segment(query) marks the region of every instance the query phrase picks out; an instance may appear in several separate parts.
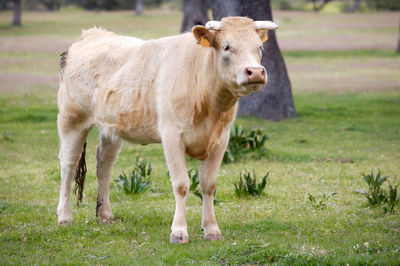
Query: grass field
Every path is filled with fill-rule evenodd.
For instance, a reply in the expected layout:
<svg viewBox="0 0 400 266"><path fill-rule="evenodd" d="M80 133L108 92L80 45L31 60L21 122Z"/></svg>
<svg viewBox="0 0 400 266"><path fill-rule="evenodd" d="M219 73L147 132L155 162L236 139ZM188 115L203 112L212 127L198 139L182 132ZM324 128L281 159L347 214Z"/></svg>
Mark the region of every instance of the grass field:
<svg viewBox="0 0 400 266"><path fill-rule="evenodd" d="M216 208L216 215L225 240L211 243L204 240L201 230L201 201L191 193L187 202L187 213L190 242L185 245L169 245L169 235L175 204L162 150L160 145L141 146L125 144L111 176L113 180L122 172L131 170L137 155L153 163L153 183L151 189L134 200L123 194L115 182L111 182L111 202L116 221L111 224L100 224L94 215L97 193L95 154L98 133L94 129L89 135L87 153L88 173L82 206L73 210L75 224L58 227L56 213L60 180L57 156L58 144L56 124L57 108L56 104L58 55L79 37L80 29L98 25L119 33L151 38L174 34L179 30L181 15L173 11L162 13L153 10L142 17L136 17L127 12L99 13L65 10L59 13L24 13L24 26L17 28L8 27L11 13L0 13L0 264L204 264L338 264L361 265L365 264L396 265L400 264L400 207L395 207L395 214L384 214L381 207L373 208L367 206L365 197L355 191L368 189L361 175L379 169L394 184L400 183L400 57L393 52L397 38L398 13L387 13L344 15L319 15L297 12L277 12L275 16L280 25L278 36L289 71L293 87L295 104L299 118L276 123L240 116L235 123L248 128L262 128L270 137L266 144L267 152L263 158L222 165L217 182L217 197L221 202ZM258 177L270 172L265 198L235 198L233 185L238 179L241 170L255 170ZM308 193L320 200L325 189L330 193L336 192L322 211L309 205ZM350 41L339 39L340 33L352 37L350 47L345 46ZM188 160L189 167L197 167L197 161ZM367 21L378 21L372 28L366 25ZM341 32L340 25L347 25L345 31ZM310 36L312 40L307 45L306 36ZM300 22L308 27L299 27Z"/></svg>

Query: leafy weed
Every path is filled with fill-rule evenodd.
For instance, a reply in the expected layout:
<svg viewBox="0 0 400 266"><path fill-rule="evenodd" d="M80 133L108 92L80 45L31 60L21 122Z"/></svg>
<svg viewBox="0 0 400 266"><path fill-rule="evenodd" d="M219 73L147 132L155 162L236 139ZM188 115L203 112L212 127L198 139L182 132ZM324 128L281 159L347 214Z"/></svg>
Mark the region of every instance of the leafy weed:
<svg viewBox="0 0 400 266"><path fill-rule="evenodd" d="M239 197L246 196L246 195L257 196L261 196L264 194L264 190L266 185L269 174L269 172L264 176L261 182L262 183L257 184L257 179L255 174L253 170L253 175L248 171L244 171L240 173L239 181L236 183L234 183L235 190L235 194Z"/></svg>
<svg viewBox="0 0 400 266"><path fill-rule="evenodd" d="M135 168L126 177L126 173L122 173L115 181L118 185L118 186L122 188L125 193L132 196L132 199L135 194L139 194L145 192L151 183L151 179L150 177L152 169L152 164L145 161L141 161L137 156Z"/></svg>
<svg viewBox="0 0 400 266"><path fill-rule="evenodd" d="M242 125L238 125L233 128L231 132L228 146L223 158L223 163L231 163L237 161L241 158L245 157L247 153L255 152L259 155L262 154L264 147L265 143L269 138L267 134L263 133L261 129L249 130L243 129Z"/></svg>
<svg viewBox="0 0 400 266"><path fill-rule="evenodd" d="M389 190L385 191L382 186L387 180L389 176L381 176L380 170L378 168L378 172L375 176L372 169L370 174L363 175L364 179L369 187L369 192L365 194L369 205L372 206L383 205L383 209L384 213L394 213L394 207L399 203L400 199L398 195L397 189L398 185L393 187L389 182L388 186Z"/></svg>
<svg viewBox="0 0 400 266"><path fill-rule="evenodd" d="M335 195L338 193L334 192L330 194L327 193L328 188L326 188L322 195L321 199L316 199L312 194L308 193L308 199L309 204L315 209L319 209L321 210L326 209L328 204L330 204L329 200Z"/></svg>

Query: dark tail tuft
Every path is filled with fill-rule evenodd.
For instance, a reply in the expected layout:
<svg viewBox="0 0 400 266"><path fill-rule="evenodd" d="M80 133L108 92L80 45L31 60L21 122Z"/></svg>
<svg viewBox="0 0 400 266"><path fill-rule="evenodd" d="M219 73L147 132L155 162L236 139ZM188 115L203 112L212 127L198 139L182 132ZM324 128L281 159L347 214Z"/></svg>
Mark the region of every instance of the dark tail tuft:
<svg viewBox="0 0 400 266"><path fill-rule="evenodd" d="M83 151L76 170L75 178L75 186L73 191L76 196L77 192L78 192L77 198L77 202L78 208L81 201L82 203L83 195L84 183L87 171L85 159L86 147L87 143L85 142L83 147Z"/></svg>
<svg viewBox="0 0 400 266"><path fill-rule="evenodd" d="M99 199L99 194L97 197L96 213L96 217L99 217L99 211L102 204L100 197Z"/></svg>
<svg viewBox="0 0 400 266"><path fill-rule="evenodd" d="M63 77L64 69L66 65L67 55L68 57L68 51L64 51L61 55L60 53L60 61L59 63L60 67L60 71L59 73L62 80Z"/></svg>

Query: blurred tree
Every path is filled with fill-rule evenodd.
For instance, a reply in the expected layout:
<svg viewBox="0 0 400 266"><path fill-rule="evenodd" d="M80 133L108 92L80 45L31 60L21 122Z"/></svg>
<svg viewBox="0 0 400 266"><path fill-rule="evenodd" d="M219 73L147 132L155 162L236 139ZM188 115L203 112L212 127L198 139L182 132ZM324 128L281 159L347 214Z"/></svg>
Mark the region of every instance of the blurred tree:
<svg viewBox="0 0 400 266"><path fill-rule="evenodd" d="M313 10L316 12L318 12L329 2L333 0L311 0L313 3ZM319 1L319 6L318 4Z"/></svg>
<svg viewBox="0 0 400 266"><path fill-rule="evenodd" d="M345 12L353 13L354 12L358 9L363 1L364 0L354 0L354 3L345 10Z"/></svg>
<svg viewBox="0 0 400 266"><path fill-rule="evenodd" d="M363 2L365 2L364 8L367 8L371 10L399 10L400 8L400 1L398 0L345 0L347 1L341 0L343 1L336 1L337 2L341 2L344 8L342 9L346 12L351 12L351 13L356 11L361 7ZM313 7L314 11L318 12L329 2L331 2L335 0L308 0L312 2L313 2Z"/></svg>
<svg viewBox="0 0 400 266"><path fill-rule="evenodd" d="M397 50L396 48L397 53L400 53L400 21L399 23L399 33L398 37Z"/></svg>
<svg viewBox="0 0 400 266"><path fill-rule="evenodd" d="M8 0L0 0L0 10L4 10L7 9Z"/></svg>
<svg viewBox="0 0 400 266"><path fill-rule="evenodd" d="M12 25L16 26L20 26L21 24L21 11L22 13L21 4L21 0L13 0L13 16Z"/></svg>
<svg viewBox="0 0 400 266"><path fill-rule="evenodd" d="M264 51L261 63L267 69L268 77L268 85L264 87L259 91L249 95L240 99L239 104L239 114L252 115L262 118L274 121L278 121L285 118L292 118L296 117L296 113L293 100L290 81L287 72L286 66L277 43L275 31L268 31L269 40L264 43ZM214 0L211 5L213 13L214 19L219 20L223 17L228 16L246 16L255 20L272 20L272 13L270 0L254 0L250 1L234 0Z"/></svg>
<svg viewBox="0 0 400 266"><path fill-rule="evenodd" d="M135 0L135 11L136 15L142 15L143 9L143 0Z"/></svg>
<svg viewBox="0 0 400 266"><path fill-rule="evenodd" d="M184 0L183 3L183 10L184 16L181 29L181 32L191 31L192 27L196 25L205 25L205 23L209 20L207 12L209 5L208 0Z"/></svg>
<svg viewBox="0 0 400 266"><path fill-rule="evenodd" d="M367 0L367 4L372 8L378 10L391 10L395 11L396 10L400 10L400 1L398 0Z"/></svg>

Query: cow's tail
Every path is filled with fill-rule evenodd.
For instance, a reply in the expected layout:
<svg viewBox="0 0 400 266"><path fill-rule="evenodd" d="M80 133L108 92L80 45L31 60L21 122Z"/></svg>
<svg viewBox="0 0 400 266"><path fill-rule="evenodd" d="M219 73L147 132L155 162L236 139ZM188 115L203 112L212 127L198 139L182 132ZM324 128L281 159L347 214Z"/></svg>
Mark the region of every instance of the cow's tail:
<svg viewBox="0 0 400 266"><path fill-rule="evenodd" d="M87 171L85 158L86 148L87 142L86 144L86 140L83 147L83 151L77 167L74 179L75 181L75 186L73 191L76 196L77 193L77 204L79 208L79 205L82 201L83 197L83 193L84 185L86 174Z"/></svg>
<svg viewBox="0 0 400 266"><path fill-rule="evenodd" d="M59 74L60 80L63 80L64 72L65 67L67 63L68 50L60 54L60 60L59 64L60 68Z"/></svg>

